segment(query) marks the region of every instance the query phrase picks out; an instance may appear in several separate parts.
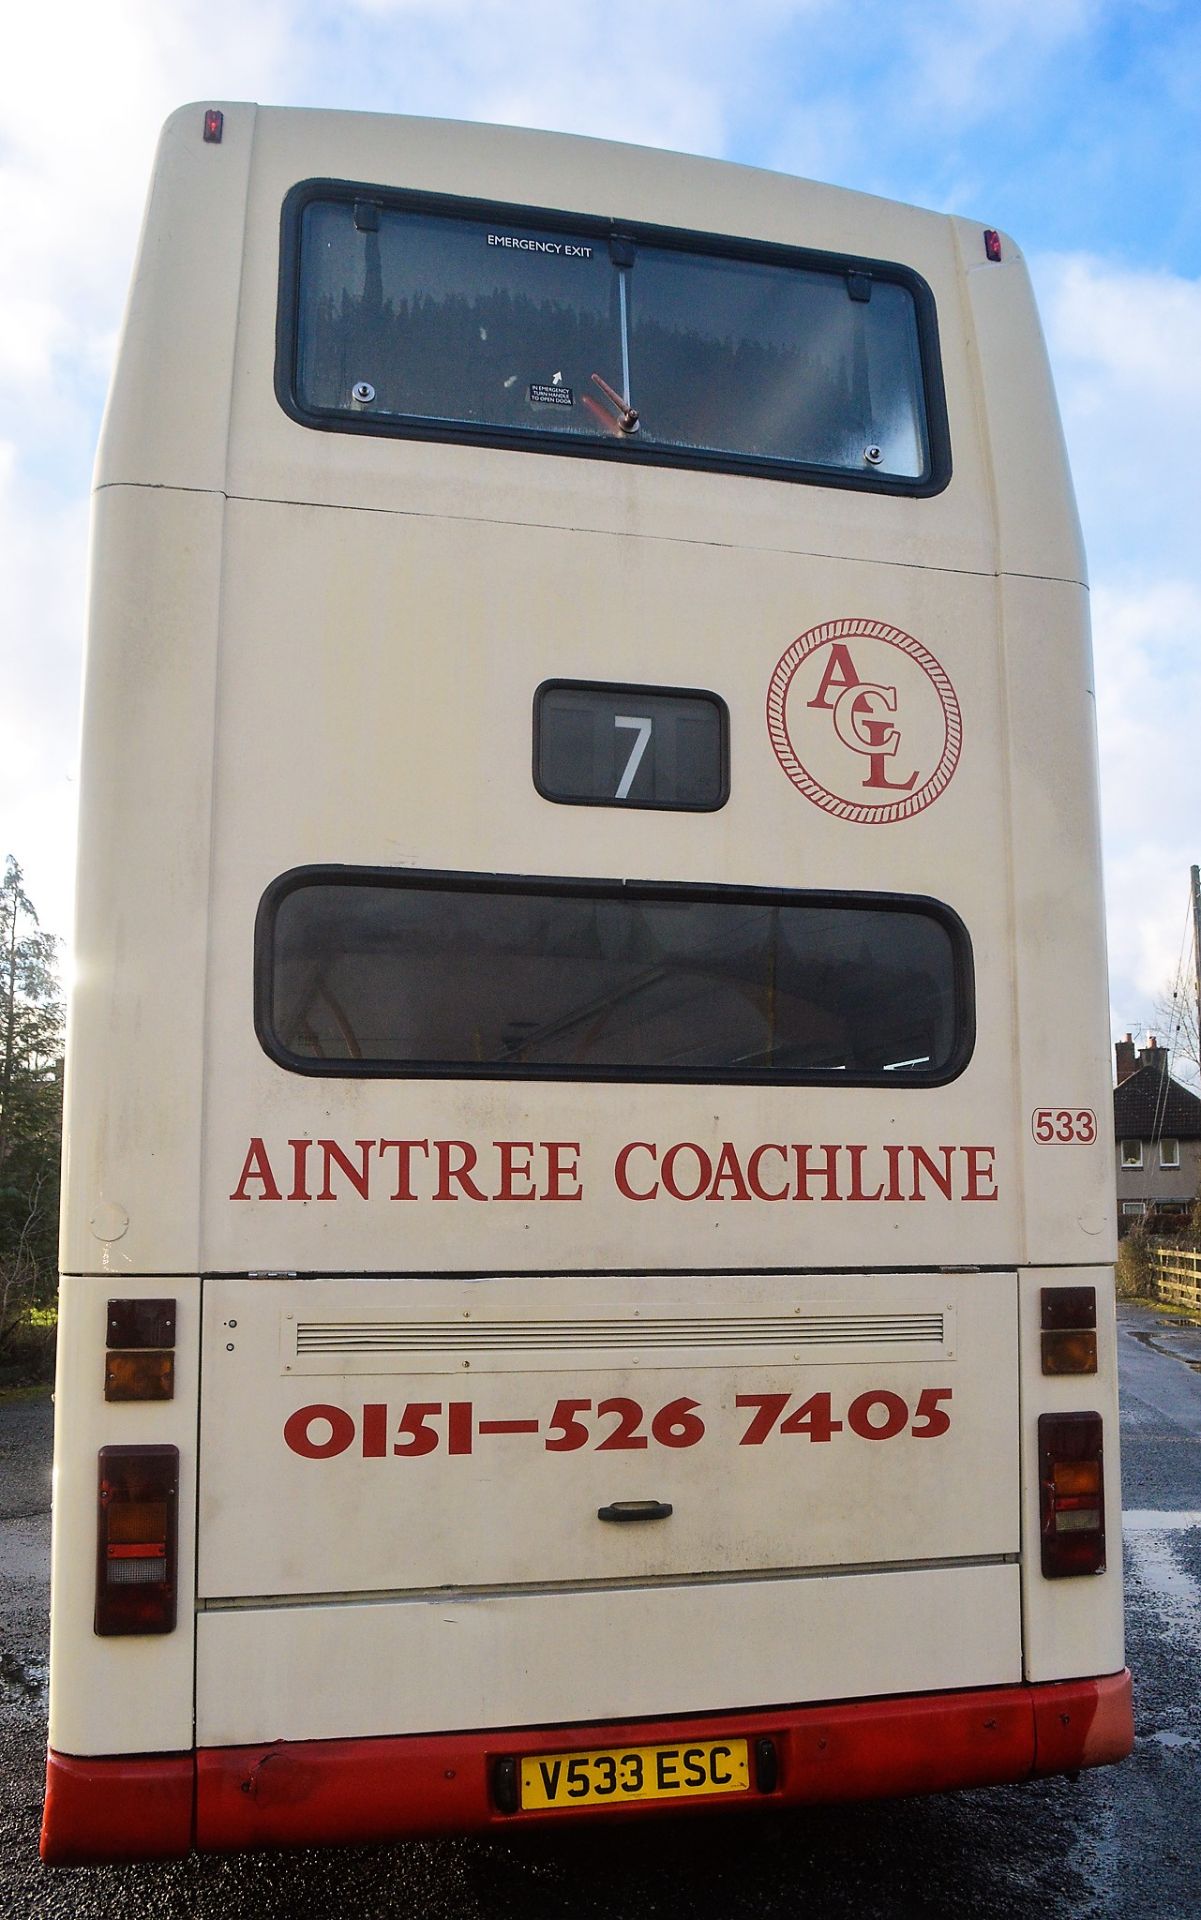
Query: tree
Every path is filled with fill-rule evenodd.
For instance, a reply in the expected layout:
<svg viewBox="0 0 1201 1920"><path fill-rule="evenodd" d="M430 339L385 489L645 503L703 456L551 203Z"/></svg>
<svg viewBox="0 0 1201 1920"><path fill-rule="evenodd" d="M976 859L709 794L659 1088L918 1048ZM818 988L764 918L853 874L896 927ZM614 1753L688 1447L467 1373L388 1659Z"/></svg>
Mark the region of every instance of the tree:
<svg viewBox="0 0 1201 1920"><path fill-rule="evenodd" d="M64 1018L57 974L57 939L41 930L34 907L24 891L22 870L9 854L0 888L0 1344L6 1339L29 1305L49 1301L56 1285L59 1160L62 1113L62 1051Z"/></svg>

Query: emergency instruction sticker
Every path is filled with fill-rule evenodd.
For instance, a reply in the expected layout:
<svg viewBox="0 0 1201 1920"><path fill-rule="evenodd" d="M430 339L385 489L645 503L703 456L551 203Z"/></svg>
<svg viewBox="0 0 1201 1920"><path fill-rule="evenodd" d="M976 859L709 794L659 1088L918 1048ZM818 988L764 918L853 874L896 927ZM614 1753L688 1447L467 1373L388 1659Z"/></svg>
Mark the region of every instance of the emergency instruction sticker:
<svg viewBox="0 0 1201 1920"><path fill-rule="evenodd" d="M574 407L574 395L572 387L559 383L532 383L527 391L530 404L546 406Z"/></svg>

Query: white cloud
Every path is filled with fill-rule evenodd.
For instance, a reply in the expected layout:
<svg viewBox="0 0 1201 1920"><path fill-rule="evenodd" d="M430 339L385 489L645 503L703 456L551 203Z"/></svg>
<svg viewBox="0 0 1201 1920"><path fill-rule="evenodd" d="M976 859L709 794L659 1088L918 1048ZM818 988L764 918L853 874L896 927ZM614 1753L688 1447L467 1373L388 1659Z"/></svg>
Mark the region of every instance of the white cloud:
<svg viewBox="0 0 1201 1920"><path fill-rule="evenodd" d="M900 10L897 32L907 55L908 72L903 94L907 114L932 114L961 126L996 112L998 99L1019 100L1023 86L1069 42L1085 35L1102 10L1098 0L937 0Z"/></svg>
<svg viewBox="0 0 1201 1920"><path fill-rule="evenodd" d="M14 448L0 443L0 630L8 637L0 717L0 856L13 851L25 869L27 889L47 930L67 936L72 921L71 854L75 829L79 659L83 620L86 506L83 500L63 502L32 497L21 484Z"/></svg>
<svg viewBox="0 0 1201 1920"><path fill-rule="evenodd" d="M808 33L793 36L786 88L773 71L766 76L776 113L764 133L768 165L888 196L909 197L944 211L988 213L997 174L997 140L980 140L981 128L1003 123L1003 150L1021 147L1025 118L1052 88L1063 94L1063 78L1095 33L1110 0L904 0L859 0L853 9L836 3L810 10Z"/></svg>
<svg viewBox="0 0 1201 1920"><path fill-rule="evenodd" d="M731 125L742 104L753 99L775 36L803 18L828 11L836 0L746 0L737 10L699 0L590 0L568 7L551 0L348 0L339 17L338 50L345 69L369 75L367 97L360 86L356 103L398 111L456 115L718 154L726 152ZM326 87L324 103L338 104Z"/></svg>
<svg viewBox="0 0 1201 1920"><path fill-rule="evenodd" d="M1033 262L1094 574L1099 583L1114 577L1115 568L1151 581L1171 575L1180 565L1201 567L1197 552L1198 447L1201 443L1201 281L1166 272L1133 271L1089 256L1059 255Z"/></svg>
<svg viewBox="0 0 1201 1920"><path fill-rule="evenodd" d="M173 106L218 84L225 93L286 69L287 8L272 3L248 14L235 0L112 0L102 8L77 1L57 10L52 26L32 7L5 16L5 62L0 72L0 255L5 261L6 293L0 317L0 619L5 648L0 737L0 853L14 851L25 870L28 890L47 929L68 936L71 927L78 691L82 642L88 479L99 416L159 125Z"/></svg>
<svg viewBox="0 0 1201 1920"><path fill-rule="evenodd" d="M1063 352L1069 356L1081 381L1115 378L1125 387L1155 401L1201 406L1201 284L1164 271L1124 271L1090 257L1058 256L1045 262L1052 306L1051 323Z"/></svg>
<svg viewBox="0 0 1201 1920"><path fill-rule="evenodd" d="M1153 1002L1169 988L1177 967L1190 864L1201 856L1201 549L1197 536L1197 448L1201 441L1201 282L1165 272L1133 271L1089 256L1058 256L1034 262L1091 564L1113 1005L1116 1026L1154 1025Z"/></svg>
<svg viewBox="0 0 1201 1920"><path fill-rule="evenodd" d="M1201 776L1196 742L1201 738L1201 675L1193 664L1201 647L1201 581L1174 580L1126 591L1102 588L1094 594L1094 641L1097 662L1098 718L1102 762L1115 1014L1123 1021L1149 1018L1148 1008L1167 986L1176 970L1190 864L1201 856Z"/></svg>
<svg viewBox="0 0 1201 1920"><path fill-rule="evenodd" d="M287 8L273 3L244 9L233 0L166 0L112 0L102 8L77 0L56 10L50 41L45 17L33 8L16 9L6 26L6 59L0 79L0 122L5 130L0 167L0 238L8 282L30 305L0 336L0 391L7 378L51 377L54 360L87 352L112 333L120 308L158 129L171 108L218 82L225 98L233 87L283 69L287 43Z"/></svg>

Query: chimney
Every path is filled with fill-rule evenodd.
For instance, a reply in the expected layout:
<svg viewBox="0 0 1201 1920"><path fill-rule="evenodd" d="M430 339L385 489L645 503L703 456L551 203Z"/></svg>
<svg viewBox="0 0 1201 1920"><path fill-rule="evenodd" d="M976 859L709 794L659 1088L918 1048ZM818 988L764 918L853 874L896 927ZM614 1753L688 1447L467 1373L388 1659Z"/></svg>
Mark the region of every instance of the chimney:
<svg viewBox="0 0 1201 1920"><path fill-rule="evenodd" d="M1153 1033L1148 1038L1148 1045L1138 1055L1138 1062L1141 1067L1149 1068L1155 1073L1167 1075L1169 1055L1167 1049L1159 1047L1156 1037Z"/></svg>
<svg viewBox="0 0 1201 1920"><path fill-rule="evenodd" d="M1116 1084L1120 1085L1135 1072L1138 1064L1131 1033L1127 1032L1126 1037L1115 1044Z"/></svg>

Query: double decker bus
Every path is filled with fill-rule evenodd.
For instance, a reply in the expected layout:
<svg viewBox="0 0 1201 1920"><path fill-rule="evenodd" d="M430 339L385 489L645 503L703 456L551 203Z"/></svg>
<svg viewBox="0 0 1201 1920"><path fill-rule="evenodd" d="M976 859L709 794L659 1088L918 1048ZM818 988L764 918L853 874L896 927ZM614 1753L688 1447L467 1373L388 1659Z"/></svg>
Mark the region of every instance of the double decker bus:
<svg viewBox="0 0 1201 1920"><path fill-rule="evenodd" d="M1020 251L992 229L825 186L664 152L485 126L231 105L183 108L164 129L98 461L66 1141L46 1859L68 1862L802 1803L1018 1780L1117 1760L1133 1738L1122 1642L1105 987L1084 563L1045 353Z"/></svg>

